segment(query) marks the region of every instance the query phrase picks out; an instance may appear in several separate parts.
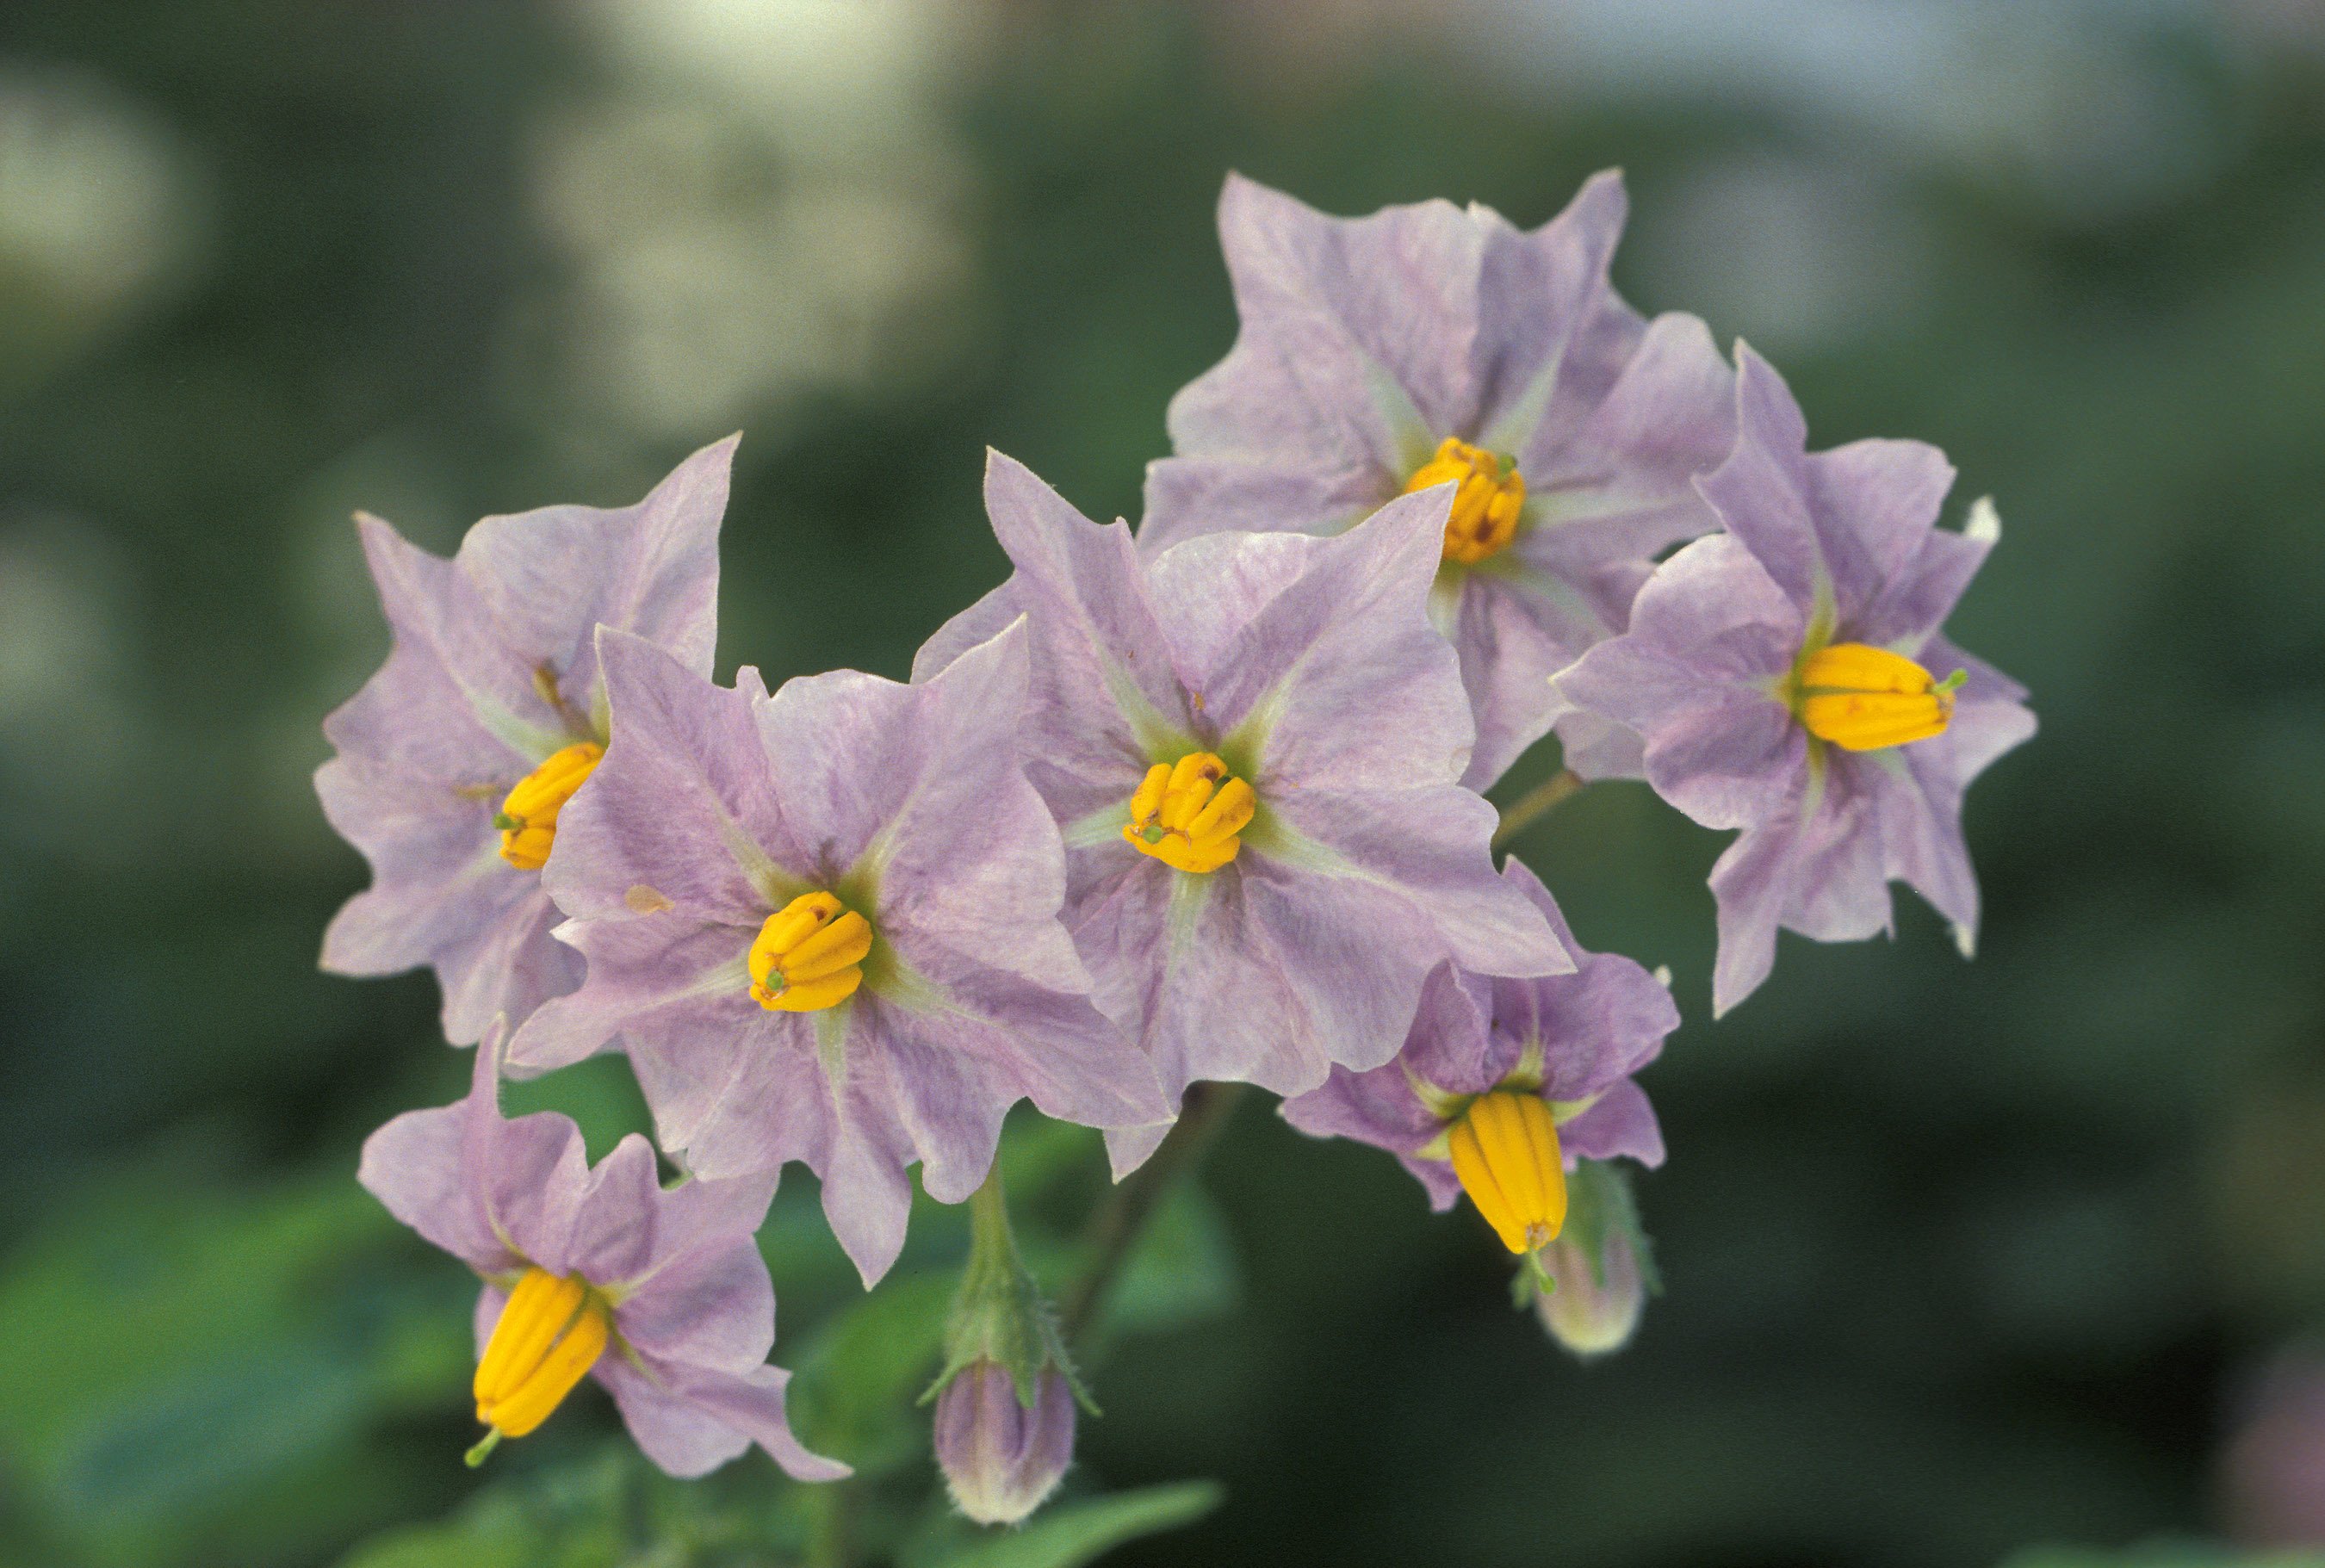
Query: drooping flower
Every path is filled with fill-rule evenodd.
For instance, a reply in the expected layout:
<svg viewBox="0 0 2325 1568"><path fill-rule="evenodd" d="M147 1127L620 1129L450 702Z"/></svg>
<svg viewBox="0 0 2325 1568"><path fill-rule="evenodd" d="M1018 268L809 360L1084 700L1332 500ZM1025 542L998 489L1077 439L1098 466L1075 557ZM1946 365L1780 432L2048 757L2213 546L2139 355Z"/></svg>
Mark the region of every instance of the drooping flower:
<svg viewBox="0 0 2325 1568"><path fill-rule="evenodd" d="M1424 615L1448 503L1442 489L1396 501L1343 535L1215 533L1150 555L1135 548L1125 525L1094 525L1021 466L996 453L987 464L987 508L1015 576L933 637L915 662L915 680L931 679L968 644L1023 611L1033 658L1033 700L1024 722L1026 771L1066 834L1069 877L1065 919L1097 984L1097 999L1150 1058L1172 1104L1194 1080L1248 1081L1289 1095L1315 1087L1333 1063L1367 1069L1396 1053L1431 969L1449 959L1485 975L1543 975L1570 966L1542 914L1494 874L1488 847L1495 811L1459 784L1473 731L1453 653ZM1118 1170L1136 1164L1162 1136L1162 1126L1108 1135Z"/></svg>
<svg viewBox="0 0 2325 1568"><path fill-rule="evenodd" d="M1073 1391L1066 1377L1052 1367L1041 1372L1031 1405L1023 1401L1010 1372L990 1359L977 1359L954 1376L938 1395L932 1435L934 1447L949 1494L963 1515L981 1524L1014 1524L1033 1512L1055 1489L1071 1461L1077 1419Z"/></svg>
<svg viewBox="0 0 2325 1568"><path fill-rule="evenodd" d="M1700 319L1673 312L1647 322L1614 293L1606 274L1626 210L1621 177L1611 170L1589 180L1565 211L1538 229L1522 233L1488 208L1432 201L1339 220L1233 174L1222 194L1218 224L1242 326L1230 355L1177 394L1168 413L1175 455L1150 466L1141 542L1151 550L1215 530L1340 532L1398 495L1450 480L1457 484L1431 602L1432 617L1458 648L1478 734L1464 782L1482 790L1556 722L1569 764L1586 778L1637 774L1638 740L1597 715L1561 708L1546 682L1590 645L1625 628L1632 598L1659 550L1715 526L1689 481L1718 463L1732 441L1732 376Z"/></svg>
<svg viewBox="0 0 2325 1568"><path fill-rule="evenodd" d="M379 976L428 963L440 978L445 1035L456 1044L476 1041L496 1015L518 1021L579 981L579 960L548 933L558 918L540 878L565 803L589 775L608 738L593 633L601 623L641 635L707 676L715 644L718 530L726 504L734 437L694 453L637 506L618 511L565 505L480 521L449 562L407 543L383 520L359 515L361 537L395 641L386 664L323 725L338 754L318 771L316 784L327 818L371 863L375 884L340 909L325 935L322 966L342 974Z"/></svg>
<svg viewBox="0 0 2325 1568"><path fill-rule="evenodd" d="M641 1450L672 1476L699 1476L758 1443L793 1478L820 1481L847 1474L848 1467L807 1452L791 1433L784 1412L788 1373L765 1362L773 1341L774 1293L754 1237L774 1191L774 1174L661 1187L652 1145L633 1133L592 1170L576 1125L554 1112L503 1119L497 1098L501 1035L496 1025L478 1047L469 1095L453 1105L400 1115L366 1140L357 1178L401 1220L468 1265L486 1284L475 1313L479 1360L474 1386L479 1420L490 1428L471 1462L503 1437L521 1437L541 1424L585 1376L608 1389Z"/></svg>
<svg viewBox="0 0 2325 1568"><path fill-rule="evenodd" d="M1071 1461L1081 1387L1055 1317L1016 1249L997 1173L970 1199L971 1249L946 1324L944 1365L930 1392L936 1403L932 1433L933 1450L955 1504L964 1515L982 1524L1014 1524L1031 1513L1053 1491Z"/></svg>
<svg viewBox="0 0 2325 1568"><path fill-rule="evenodd" d="M512 1066L534 1071L579 1059L622 1035L665 1146L699 1175L733 1176L801 1159L818 1174L835 1232L870 1284L893 1262L904 1239L913 1161L930 1194L946 1202L964 1200L987 1173L1005 1110L1023 1097L1053 1117L1103 1127L1144 1123L1167 1112L1146 1062L1088 1001L1089 979L1058 918L1065 878L1058 831L1017 764L1015 725L1025 700L1024 634L1008 633L963 656L943 680L912 687L848 671L791 681L770 698L752 668L721 689L643 640L608 630L600 639L615 735L589 787L565 810L546 884L570 919L557 934L588 960L584 986L537 1011L511 1041Z"/></svg>
<svg viewBox="0 0 2325 1568"><path fill-rule="evenodd" d="M1720 936L1713 987L1717 1013L1740 1003L1770 970L1779 925L1821 941L1858 940L1891 927L1890 879L1905 879L1950 920L1966 956L1973 947L1978 894L1959 821L1967 784L1991 761L2034 732L2022 687L1947 642L1938 629L2000 533L1992 507L1980 502L1959 534L1933 526L1954 471L1937 450L1913 441L1862 441L1822 453L1805 452L1805 420L1776 371L1741 348L1737 449L1700 487L1728 530L1682 548L1641 589L1627 636L1598 645L1557 682L1564 697L1633 728L1644 737L1646 777L1664 798L1706 827L1743 829L1712 869Z"/></svg>
<svg viewBox="0 0 2325 1568"><path fill-rule="evenodd" d="M1561 1235L1568 1207L1567 1173L1579 1159L1633 1158L1652 1167L1664 1152L1653 1111L1632 1075L1654 1057L1680 1018L1663 984L1629 958L1579 950L1550 894L1533 872L1513 858L1503 868L1504 880L1540 910L1576 961L1572 972L1535 979L1496 979L1444 964L1432 971L1403 1049L1393 1061L1365 1072L1336 1066L1323 1086L1283 1103L1283 1114L1293 1126L1317 1136L1344 1136L1389 1150L1421 1181L1436 1210L1446 1210L1465 1191L1512 1253L1539 1253Z"/></svg>

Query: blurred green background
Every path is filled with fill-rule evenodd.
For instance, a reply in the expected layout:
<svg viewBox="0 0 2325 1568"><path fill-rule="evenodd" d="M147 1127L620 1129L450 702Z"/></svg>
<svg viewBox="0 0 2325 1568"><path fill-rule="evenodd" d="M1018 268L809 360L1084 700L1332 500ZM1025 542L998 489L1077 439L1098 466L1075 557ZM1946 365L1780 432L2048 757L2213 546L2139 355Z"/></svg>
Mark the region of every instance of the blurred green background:
<svg viewBox="0 0 2325 1568"><path fill-rule="evenodd" d="M720 674L855 666L902 678L917 642L1003 575L977 489L987 443L1024 459L1093 516L1133 515L1169 394L1224 353L1235 330L1210 209L1230 167L1340 214L1441 195L1541 223L1598 167L1626 168L1634 208L1616 279L1642 310L1691 309L1788 373L1820 446L1879 433L1939 442L2007 529L1950 632L2032 686L2043 730L1973 790L1968 821L1990 910L1973 965L1906 894L1894 943L1783 946L1774 979L1727 1021L1708 1022L1712 836L1630 784L1598 785L1518 841L1589 943L1672 967L1687 1024L1647 1076L1672 1155L1639 1189L1669 1287L1625 1354L1579 1367L1507 1305L1507 1258L1467 1210L1439 1220L1385 1155L1302 1138L1249 1100L1149 1267L1161 1304L1098 1358L1076 1489L1218 1477L1227 1501L1200 1524L1121 1549L1127 1564L1975 1565L2028 1546L2325 1536L2325 10L2310 0L1216 1L1184 5L920 0L120 0L0 10L0 1563L144 1567L334 1563L373 1532L460 1515L523 1563L541 1512L629 1517L714 1550L772 1488L764 1455L683 1489L597 1457L602 1399L468 1473L466 1272L400 1232L351 1180L360 1138L395 1111L456 1098L467 1062L439 1042L431 979L350 982L315 970L323 922L366 878L313 804L320 719L378 663L387 640L347 517L359 505L444 552L477 515L569 499L625 506L693 446L745 430L724 540ZM857 1353L800 1331L854 1293L796 1180L769 1228L788 1366ZM617 1061L525 1090L580 1113L599 1149L638 1113ZM1064 1232L1096 1190L1079 1164L1033 1183ZM924 1214L906 1270L958 1256L958 1231ZM365 1562L448 1562L409 1529ZM1031 1129L1011 1147L1036 1167L1065 1146Z"/></svg>

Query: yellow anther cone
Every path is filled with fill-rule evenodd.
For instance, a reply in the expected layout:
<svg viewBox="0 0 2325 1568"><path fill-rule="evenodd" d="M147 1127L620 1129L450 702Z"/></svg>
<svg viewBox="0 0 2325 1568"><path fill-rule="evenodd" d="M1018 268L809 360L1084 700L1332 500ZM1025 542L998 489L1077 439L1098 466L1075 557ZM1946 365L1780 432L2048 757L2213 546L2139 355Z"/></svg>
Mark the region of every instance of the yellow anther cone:
<svg viewBox="0 0 2325 1568"><path fill-rule="evenodd" d="M538 1427L596 1363L611 1337L607 1308L578 1276L559 1277L535 1266L528 1270L511 1293L477 1368L473 1385L478 1419L505 1436L522 1436Z"/></svg>
<svg viewBox="0 0 2325 1568"><path fill-rule="evenodd" d="M1459 485L1444 532L1443 559L1469 565L1499 552L1514 539L1525 496L1525 487L1513 462L1450 437L1440 443L1431 461L1415 471L1403 487L1408 494L1450 481Z"/></svg>
<svg viewBox="0 0 2325 1568"><path fill-rule="evenodd" d="M563 805L588 777L603 756L603 747L593 743L578 743L557 751L510 791L494 821L502 832L501 856L510 864L522 869L538 869L544 865L552 846L556 824Z"/></svg>
<svg viewBox="0 0 2325 1568"><path fill-rule="evenodd" d="M1863 644L1839 643L1820 650L1803 663L1799 678L1799 714L1805 728L1815 737L1850 750L1867 750L1904 744L1942 733L1950 724L1954 700L1951 684L1937 682L1924 667L1899 654Z"/></svg>
<svg viewBox="0 0 2325 1568"><path fill-rule="evenodd" d="M1256 796L1246 781L1229 777L1226 763L1213 754L1198 752L1184 755L1175 765L1155 764L1149 769L1131 801L1131 821L1123 828L1124 839L1138 850L1184 872L1207 873L1233 861L1240 849L1240 834L1255 814Z"/></svg>
<svg viewBox="0 0 2325 1568"><path fill-rule="evenodd" d="M1562 1157L1551 1109L1538 1095L1500 1090L1478 1097L1449 1132L1449 1147L1454 1169L1464 1189L1511 1252L1522 1254L1536 1250L1558 1236L1569 1205Z"/></svg>
<svg viewBox="0 0 2325 1568"><path fill-rule="evenodd" d="M746 958L751 996L768 1010L811 1011L830 1007L852 995L862 982L861 962L871 951L873 931L863 914L846 910L835 894L820 891L801 895L766 919Z"/></svg>

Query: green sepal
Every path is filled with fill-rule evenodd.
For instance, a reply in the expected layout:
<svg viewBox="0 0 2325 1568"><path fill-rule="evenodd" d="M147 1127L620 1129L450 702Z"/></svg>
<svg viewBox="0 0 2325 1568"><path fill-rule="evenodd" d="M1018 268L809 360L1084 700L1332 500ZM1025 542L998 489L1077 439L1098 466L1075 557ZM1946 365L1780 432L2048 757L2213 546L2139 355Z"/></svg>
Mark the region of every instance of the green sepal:
<svg viewBox="0 0 2325 1568"><path fill-rule="evenodd" d="M1022 1406L1033 1408L1042 1371L1053 1367L1066 1380L1079 1405L1094 1417L1100 1414L1071 1359L1053 1312L1019 1254L1007 1219L998 1165L970 1200L971 1248L944 1331L945 1363L918 1403L928 1404L956 1377L980 1359L990 1361L1008 1372Z"/></svg>

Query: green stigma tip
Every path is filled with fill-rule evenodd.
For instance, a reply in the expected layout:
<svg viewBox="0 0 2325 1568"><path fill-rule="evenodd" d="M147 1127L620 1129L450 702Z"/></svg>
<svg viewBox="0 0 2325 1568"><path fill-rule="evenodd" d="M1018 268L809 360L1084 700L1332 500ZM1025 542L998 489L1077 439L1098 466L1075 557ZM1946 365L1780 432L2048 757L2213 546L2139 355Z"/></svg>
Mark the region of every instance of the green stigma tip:
<svg viewBox="0 0 2325 1568"><path fill-rule="evenodd" d="M496 812L492 819L492 825L497 830L504 831L521 830L523 824L520 820L505 812Z"/></svg>
<svg viewBox="0 0 2325 1568"><path fill-rule="evenodd" d="M1968 673L1966 668L1959 668L1939 683L1936 690L1949 693L1959 691L1968 681Z"/></svg>
<svg viewBox="0 0 2325 1568"><path fill-rule="evenodd" d="M496 1448L503 1437L503 1432L497 1427L494 1427L476 1444L465 1452L464 1459L467 1466L473 1469L480 1466Z"/></svg>

